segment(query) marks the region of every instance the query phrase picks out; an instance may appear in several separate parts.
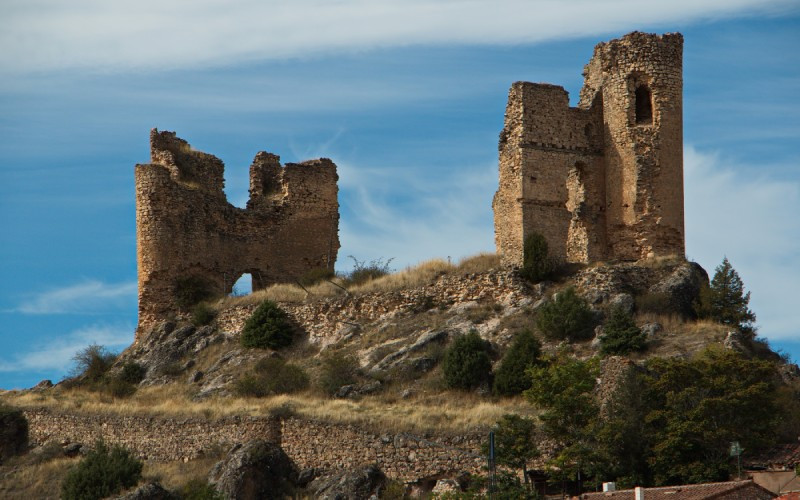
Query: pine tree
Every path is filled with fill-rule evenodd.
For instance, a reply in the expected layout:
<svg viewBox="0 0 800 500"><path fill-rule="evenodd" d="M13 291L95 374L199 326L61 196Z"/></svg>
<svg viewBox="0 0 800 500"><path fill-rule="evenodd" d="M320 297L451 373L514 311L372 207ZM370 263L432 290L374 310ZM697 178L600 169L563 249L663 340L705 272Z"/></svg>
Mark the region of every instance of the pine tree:
<svg viewBox="0 0 800 500"><path fill-rule="evenodd" d="M725 256L721 265L716 268L714 276L709 287L702 290L699 299L699 303L696 309L700 318L709 318L729 326L739 328L742 332L754 334L754 323L756 319L755 315L748 307L750 296L750 292L745 293L743 282L736 271Z"/></svg>

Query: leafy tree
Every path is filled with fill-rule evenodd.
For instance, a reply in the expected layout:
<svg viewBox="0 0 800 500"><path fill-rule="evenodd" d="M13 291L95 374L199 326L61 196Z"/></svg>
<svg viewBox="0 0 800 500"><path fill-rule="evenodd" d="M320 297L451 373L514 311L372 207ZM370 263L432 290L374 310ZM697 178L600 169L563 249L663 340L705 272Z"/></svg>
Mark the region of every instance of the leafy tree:
<svg viewBox="0 0 800 500"><path fill-rule="evenodd" d="M516 469L520 469L527 484L527 476L526 472L529 461L538 456L539 452L534 443L534 434L535 426L534 421L515 414L506 414L501 417L494 426L496 459L497 464L506 466ZM485 447L488 453L488 443Z"/></svg>
<svg viewBox="0 0 800 500"><path fill-rule="evenodd" d="M141 461L137 460L128 450L118 445L109 448L103 441L98 441L93 449L76 465L69 470L62 484L62 491L61 498L65 500L89 500L105 498L137 484L140 479L143 465Z"/></svg>
<svg viewBox="0 0 800 500"><path fill-rule="evenodd" d="M719 348L708 348L694 360L653 358L648 364L648 374L644 377L651 409L646 418L650 425L648 432L652 440L652 454L650 461L655 482L659 484L677 484L726 480L731 471L728 453L730 441L739 441L747 452L756 452L775 443L779 411L775 405L774 368L769 362L756 359L749 360L736 352Z"/></svg>
<svg viewBox="0 0 800 500"><path fill-rule="evenodd" d="M743 282L736 271L725 256L722 263L715 269L715 273L710 285L701 289L699 299L695 307L699 317L712 319L726 325L737 328L746 333L755 335L754 323L757 316L748 308L750 297L750 292L745 293Z"/></svg>
<svg viewBox="0 0 800 500"><path fill-rule="evenodd" d="M266 299L246 321L242 331L241 342L244 347L253 348L264 348L278 349L289 346L293 342L294 331L287 314L276 303Z"/></svg>
<svg viewBox="0 0 800 500"><path fill-rule="evenodd" d="M76 353L72 359L75 363L71 373L76 377L82 376L88 382L92 383L99 382L111 367L117 356L116 354L109 351L103 346L93 343Z"/></svg>
<svg viewBox="0 0 800 500"><path fill-rule="evenodd" d="M538 312L537 321L537 327L548 338L560 340L567 339L571 341L585 339L591 336L592 328L594 324L594 316L585 299L577 295L573 287L569 287L563 291L557 294L554 300L543 305Z"/></svg>
<svg viewBox="0 0 800 500"><path fill-rule="evenodd" d="M543 410L540 416L545 434L556 443L557 449L555 456L549 463L552 476L557 479L573 479L599 476L603 467L603 458L596 443L599 408L594 393L599 364L596 359L584 361L572 358L562 352L547 365L530 367L531 387L524 394L535 405Z"/></svg>
<svg viewBox="0 0 800 500"><path fill-rule="evenodd" d="M538 233L532 233L525 238L523 249L523 264L520 273L523 277L533 282L537 282L547 278L553 271L554 267L553 263L548 254L548 244L544 236Z"/></svg>
<svg viewBox="0 0 800 500"><path fill-rule="evenodd" d="M541 351L541 344L530 330L526 329L518 333L512 344L500 363L495 373L494 388L495 393L505 396L510 396L519 394L530 387L531 383L527 370L532 365L538 362Z"/></svg>
<svg viewBox="0 0 800 500"><path fill-rule="evenodd" d="M474 330L467 334L455 339L445 353L442 365L444 380L447 387L451 388L469 390L488 380L491 372L491 363L488 355L489 343L481 338Z"/></svg>
<svg viewBox="0 0 800 500"><path fill-rule="evenodd" d="M646 345L646 336L635 323L631 315L620 307L614 307L611 311L610 315L603 328L604 332L600 339L601 353L605 355L624 355L634 351L641 351L645 349Z"/></svg>

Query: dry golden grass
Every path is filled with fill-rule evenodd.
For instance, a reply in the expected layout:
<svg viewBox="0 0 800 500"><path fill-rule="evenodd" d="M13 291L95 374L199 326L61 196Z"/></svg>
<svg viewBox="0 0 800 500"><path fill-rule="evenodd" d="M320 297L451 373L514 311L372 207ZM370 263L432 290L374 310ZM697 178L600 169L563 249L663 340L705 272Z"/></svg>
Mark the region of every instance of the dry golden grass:
<svg viewBox="0 0 800 500"><path fill-rule="evenodd" d="M113 400L95 393L78 389L64 391L58 388L43 393L15 392L6 393L2 398L4 402L20 407L48 407L69 412L99 414L216 418L233 415L246 416L264 416L289 409L299 417L338 423L366 424L388 430L448 431L453 432L492 425L503 413L523 413L530 410L527 404L520 399L487 400L471 394L444 392L401 399L375 397L365 398L358 401L326 398L311 392L262 398L211 398L200 401L192 401L187 388L175 384L140 389L129 399Z"/></svg>
<svg viewBox="0 0 800 500"><path fill-rule="evenodd" d="M245 296L231 296L223 298L212 305L217 310L235 306L256 305L266 300L288 303L295 303L311 301L321 298L336 296L347 293L356 294L393 291L418 287L432 282L443 274L464 274L485 272L500 266L499 256L491 253L483 253L465 258L454 265L442 259L432 259L391 274L350 287L344 290L344 280L335 277L332 283L324 281L312 286L303 287L292 283L277 284Z"/></svg>
<svg viewBox="0 0 800 500"><path fill-rule="evenodd" d="M436 278L453 270L455 268L446 261L441 259L432 259L407 268L398 272L381 277L350 288L349 291L356 294L361 293L391 291L395 290L412 288L427 284L435 280Z"/></svg>
<svg viewBox="0 0 800 500"><path fill-rule="evenodd" d="M41 499L56 499L60 497L61 483L68 470L79 459L75 458L59 458L44 463L15 468L11 470L7 467L0 467L0 498L11 500L18 499L22 500Z"/></svg>
<svg viewBox="0 0 800 500"><path fill-rule="evenodd" d="M463 274L486 272L500 267L500 257L495 253L482 252L474 256L466 257L460 260L456 267L456 272Z"/></svg>

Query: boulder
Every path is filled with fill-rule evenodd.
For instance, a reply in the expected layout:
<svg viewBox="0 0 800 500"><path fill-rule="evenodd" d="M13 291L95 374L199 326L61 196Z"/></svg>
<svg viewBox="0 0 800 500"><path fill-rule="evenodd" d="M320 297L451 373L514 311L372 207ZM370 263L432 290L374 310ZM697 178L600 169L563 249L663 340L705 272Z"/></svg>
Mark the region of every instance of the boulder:
<svg viewBox="0 0 800 500"><path fill-rule="evenodd" d="M678 266L665 278L650 287L650 292L666 296L671 310L686 317L695 317L694 304L703 285L708 284L708 274L699 264L692 262L687 262Z"/></svg>
<svg viewBox="0 0 800 500"><path fill-rule="evenodd" d="M620 293L613 296L609 299L609 306L612 308L620 308L625 312L629 314L633 312L634 306L634 298L630 294L626 293Z"/></svg>
<svg viewBox="0 0 800 500"><path fill-rule="evenodd" d="M375 465L370 465L319 478L310 483L309 490L314 498L326 500L356 500L378 498L387 482L387 478L381 470Z"/></svg>
<svg viewBox="0 0 800 500"><path fill-rule="evenodd" d="M217 463L209 472L209 483L214 487L227 499L246 500L268 498L280 498L285 495L291 496L297 480L297 471L295 465L282 449L276 444L261 440L253 440L241 445L236 445L225 459Z"/></svg>

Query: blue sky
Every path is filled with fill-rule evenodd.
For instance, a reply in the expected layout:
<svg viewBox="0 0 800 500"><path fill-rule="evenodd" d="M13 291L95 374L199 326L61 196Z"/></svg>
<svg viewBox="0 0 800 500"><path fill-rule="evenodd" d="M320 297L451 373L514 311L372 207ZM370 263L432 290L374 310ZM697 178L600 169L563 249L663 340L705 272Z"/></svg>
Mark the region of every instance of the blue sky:
<svg viewBox="0 0 800 500"><path fill-rule="evenodd" d="M687 254L711 272L726 254L751 292L760 334L799 360L800 196L800 109L800 5L795 1L735 0L649 2L631 1L360 1L230 2L100 1L5 1L0 4L0 379L0 388L26 387L44 378L61 379L75 351L94 341L119 351L131 342L136 321L136 270L133 165L149 161L149 129L174 130L198 149L217 155L226 163L226 193L240 207L247 197L247 168L258 150L279 154L284 162L327 156L339 165L341 215L339 269L348 269L350 254L362 259L391 258L397 269L432 257L461 257L493 248L491 198L497 186L497 142L509 85L519 79L564 85L574 104L594 45L633 30L684 33L684 109Z"/></svg>

